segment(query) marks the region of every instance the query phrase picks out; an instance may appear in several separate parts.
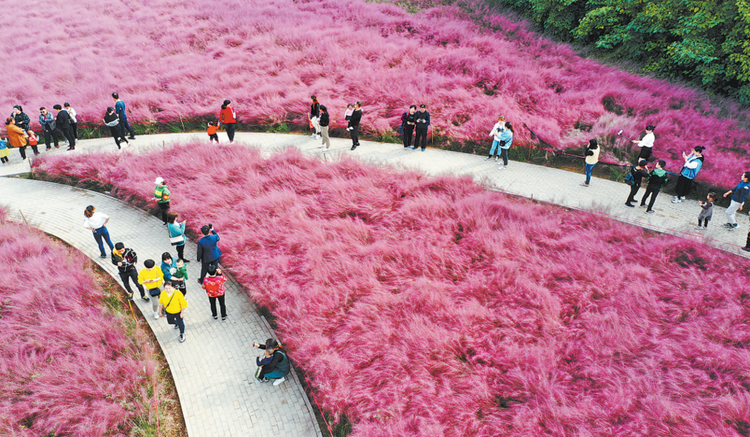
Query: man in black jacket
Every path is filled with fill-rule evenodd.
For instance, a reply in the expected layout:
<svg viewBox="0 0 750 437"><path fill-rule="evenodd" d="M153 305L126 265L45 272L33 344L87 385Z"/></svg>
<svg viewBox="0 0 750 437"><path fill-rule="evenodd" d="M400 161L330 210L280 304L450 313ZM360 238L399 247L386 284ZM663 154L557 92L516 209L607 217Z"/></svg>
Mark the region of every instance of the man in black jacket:
<svg viewBox="0 0 750 437"><path fill-rule="evenodd" d="M362 115L361 106L361 102L357 101L353 112L349 121L347 130L351 131L350 132L353 144L350 150L354 150L360 145L358 136L359 134L359 127Z"/></svg>
<svg viewBox="0 0 750 437"><path fill-rule="evenodd" d="M636 167L634 165L630 172L632 176L633 182L631 186L631 190L629 195L625 203L626 206L633 208L636 206L631 203L635 201L635 197L642 183L643 179L648 177L648 173L647 162L645 159L641 159Z"/></svg>
<svg viewBox="0 0 750 437"><path fill-rule="evenodd" d="M404 149L411 147L414 130L416 123L417 118L416 113L417 108L416 105L411 105L408 112L405 112L402 116L403 139Z"/></svg>
<svg viewBox="0 0 750 437"><path fill-rule="evenodd" d="M119 275L128 294L128 299L132 301L133 293L129 283L130 278L137 287L143 300L147 302L150 300L146 295L143 287L138 281L138 276L136 267L137 259L136 252L129 248L126 248L122 242L117 242L113 251L111 259L112 263L118 267Z"/></svg>
<svg viewBox="0 0 750 437"><path fill-rule="evenodd" d="M67 111L63 110L62 105L57 104L52 107L57 111L58 111L56 119L56 128L61 131L64 136L69 142L69 146L67 150L75 150L75 140L72 129L70 117Z"/></svg>
<svg viewBox="0 0 750 437"><path fill-rule="evenodd" d="M416 114L416 134L414 140L414 145L411 149L416 149L420 146L422 151L425 151L426 147L426 141L428 128L430 124L430 115L428 111L426 111L426 105L421 103L420 109Z"/></svg>

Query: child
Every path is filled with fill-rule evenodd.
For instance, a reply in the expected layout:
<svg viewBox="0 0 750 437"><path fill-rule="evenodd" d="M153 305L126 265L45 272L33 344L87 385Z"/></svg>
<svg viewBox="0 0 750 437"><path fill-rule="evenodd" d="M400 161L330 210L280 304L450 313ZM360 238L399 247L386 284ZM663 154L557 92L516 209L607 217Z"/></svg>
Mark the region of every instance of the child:
<svg viewBox="0 0 750 437"><path fill-rule="evenodd" d="M29 130L27 131L28 137L27 142L29 146L31 146L32 149L35 155L39 155L38 148L37 150L38 141L38 137L36 137L33 131Z"/></svg>
<svg viewBox="0 0 750 437"><path fill-rule="evenodd" d="M226 320L227 316L225 301L225 290L224 283L227 279L222 274L221 269L214 268L211 265L208 270L208 277L204 278L202 285L203 289L205 289L209 299L213 318L216 320L218 319L216 307L216 301L218 300L220 305L222 321Z"/></svg>
<svg viewBox="0 0 750 437"><path fill-rule="evenodd" d="M183 295L186 299L187 290L186 292L186 283L189 278L185 264L182 259L178 259L175 263L174 271L172 275L172 279L173 283L176 283L176 287Z"/></svg>
<svg viewBox="0 0 750 437"><path fill-rule="evenodd" d="M707 225L712 217L713 207L715 201L717 197L715 193L712 192L707 195L707 201L701 201L700 204L702 209L698 217L698 225L694 228L698 230L703 230L707 229Z"/></svg>
<svg viewBox="0 0 750 437"><path fill-rule="evenodd" d="M654 170L648 175L648 184L640 205L641 208L646 208L646 201L651 194L651 198L647 208L646 213L654 213L653 208L654 203L663 185L665 185L667 181L667 175L665 170L666 162L663 160L659 160Z"/></svg>
<svg viewBox="0 0 750 437"><path fill-rule="evenodd" d="M138 275L138 282L144 286L148 290L149 294L152 298L151 301L155 319L159 319L159 297L161 293L160 287L163 285L164 277L162 270L155 267L155 261L151 259L147 259L144 263L145 268L140 271Z"/></svg>
<svg viewBox="0 0 750 437"><path fill-rule="evenodd" d="M9 151L7 142L4 139L0 138L0 161L4 164L8 162L9 162L10 151Z"/></svg>
<svg viewBox="0 0 750 437"><path fill-rule="evenodd" d="M207 133L209 137L209 141L215 141L219 143L217 131L218 129L218 122L215 123L209 122L207 124Z"/></svg>
<svg viewBox="0 0 750 437"><path fill-rule="evenodd" d="M349 122L354 111L354 105L352 104L348 104L347 107L347 109L345 113L345 121Z"/></svg>

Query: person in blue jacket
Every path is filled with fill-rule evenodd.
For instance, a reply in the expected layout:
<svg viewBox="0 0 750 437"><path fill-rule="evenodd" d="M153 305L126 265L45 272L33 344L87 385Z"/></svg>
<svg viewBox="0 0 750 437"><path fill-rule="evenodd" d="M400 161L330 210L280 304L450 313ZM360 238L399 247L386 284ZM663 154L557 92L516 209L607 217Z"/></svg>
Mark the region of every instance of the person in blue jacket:
<svg viewBox="0 0 750 437"><path fill-rule="evenodd" d="M501 156L503 160L503 165L499 167L500 171L506 169L508 165L508 152L513 140L514 129L510 122L505 122L505 129L500 133L501 147L500 145Z"/></svg>
<svg viewBox="0 0 750 437"><path fill-rule="evenodd" d="M415 150L420 146L422 151L425 151L426 147L426 142L428 129L430 124L430 115L426 108L426 104L421 104L419 110L416 114L416 132L414 138L414 146L411 148Z"/></svg>
<svg viewBox="0 0 750 437"><path fill-rule="evenodd" d="M730 205L725 212L728 222L728 223L723 226L729 230L737 229L738 225L735 219L735 215L737 211L742 209L745 201L750 191L750 170L743 173L741 181L735 188L724 193L723 197L726 197L732 194Z"/></svg>
<svg viewBox="0 0 750 437"><path fill-rule="evenodd" d="M58 139L55 132L56 131L55 118L45 107L40 107L40 111L39 120L44 135L46 150L51 150L50 139L52 139L56 148L59 148L59 144Z"/></svg>
<svg viewBox="0 0 750 437"><path fill-rule="evenodd" d="M202 262L201 273L198 281L201 285L209 269L209 266L213 265L214 269L217 268L221 254L222 254L217 244L220 238L217 232L213 228L213 224L201 226L201 231L204 236L198 241L197 248L197 261Z"/></svg>
<svg viewBox="0 0 750 437"><path fill-rule="evenodd" d="M125 102L121 100L117 92L113 92L112 97L115 102L115 110L120 121L120 127L123 135L128 131L130 135L128 139L135 140L135 135L134 131L130 126L128 122L125 105Z"/></svg>
<svg viewBox="0 0 750 437"><path fill-rule="evenodd" d="M683 158L685 162L681 170L675 189L675 195L671 203L679 203L684 201L692 186L693 181L700 170L704 161L704 157L702 153L705 147L697 145L689 155L682 154Z"/></svg>

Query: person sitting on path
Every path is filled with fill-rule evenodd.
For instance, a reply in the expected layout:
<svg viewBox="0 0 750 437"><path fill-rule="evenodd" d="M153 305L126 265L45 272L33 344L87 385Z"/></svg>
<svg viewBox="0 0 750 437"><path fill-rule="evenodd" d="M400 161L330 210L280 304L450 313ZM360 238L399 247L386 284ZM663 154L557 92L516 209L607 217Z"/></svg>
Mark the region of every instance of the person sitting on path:
<svg viewBox="0 0 750 437"><path fill-rule="evenodd" d="M700 201L701 211L698 217L698 225L694 228L698 230L703 230L707 229L708 222L712 219L713 207L717 197L716 193L710 192L707 196L707 201Z"/></svg>
<svg viewBox="0 0 750 437"><path fill-rule="evenodd" d="M636 166L632 166L630 173L630 181L628 182L630 185L630 193L625 203L626 206L633 208L636 206L631 203L635 202L635 196L639 190L641 186L643 179L648 177L648 169L646 160L641 159Z"/></svg>
<svg viewBox="0 0 750 437"><path fill-rule="evenodd" d="M85 218L83 224L84 227L92 231L99 248L101 258L107 258L103 243L106 242L110 249L110 251L114 250L114 246L110 239L110 235L106 226L110 218L103 213L97 211L93 205L90 205L85 208L84 213Z"/></svg>
<svg viewBox="0 0 750 437"><path fill-rule="evenodd" d="M180 333L179 338L180 344L186 341L185 331L185 325L184 321L186 309L188 308L188 303L183 294L174 287L172 283L169 282L164 285L164 289L159 296L159 311L156 318L158 319L159 314L166 316L168 324L174 325L178 328Z"/></svg>
<svg viewBox="0 0 750 437"><path fill-rule="evenodd" d="M272 357L271 361L264 365L256 377L261 383L268 382L275 379L273 385L277 386L285 381L285 376L290 372L290 365L289 360L285 353L282 351L280 346L276 340L269 338L264 345L256 343L253 344L254 347L268 351L272 351Z"/></svg>
<svg viewBox="0 0 750 437"><path fill-rule="evenodd" d="M416 130L413 149L416 150L419 146L423 152L426 150L426 145L428 129L431 122L430 117L430 113L426 109L426 105L421 103L419 111L418 110L416 114Z"/></svg>
<svg viewBox="0 0 750 437"><path fill-rule="evenodd" d="M601 149L598 145L598 141L595 139L591 139L589 143L585 152L585 173L586 177L585 182L580 185L588 188L590 185L592 171L598 162Z"/></svg>
<svg viewBox="0 0 750 437"><path fill-rule="evenodd" d="M359 128L362 116L361 104L358 100L354 105L354 109L350 118L347 129L350 133L352 141L352 145L351 150L354 150L360 145L359 140Z"/></svg>
<svg viewBox="0 0 750 437"><path fill-rule="evenodd" d="M738 210L742 210L745 201L750 191L750 172L744 172L741 180L735 188L724 193L723 197L727 197L731 194L731 202L725 213L728 223L723 226L729 230L735 230L738 226L735 217L735 215Z"/></svg>
<svg viewBox="0 0 750 437"><path fill-rule="evenodd" d="M154 182L156 185L154 189L154 197L157 202L159 209L159 215L162 219L166 227L168 224L168 211L170 207L171 193L167 185L167 182L161 177L157 177Z"/></svg>
<svg viewBox="0 0 750 437"><path fill-rule="evenodd" d="M55 120L52 114L48 112L45 107L40 107L40 111L39 120L44 135L46 150L51 150L50 141L51 139L54 143L55 148L59 148L59 144L56 132Z"/></svg>
<svg viewBox="0 0 750 437"><path fill-rule="evenodd" d="M654 130L655 126L651 125L647 125L645 129L646 133L641 140L632 140L632 142L637 144L640 149L640 151L636 161L638 162L642 159L648 161L652 154L652 149L654 145L655 139Z"/></svg>
<svg viewBox="0 0 750 437"><path fill-rule="evenodd" d="M210 266L207 273L208 275L203 281L202 287L206 292L209 298L210 306L213 318L217 321L218 317L216 306L217 299L218 300L221 312L221 319L222 321L226 320L227 316L225 301L225 287L226 277L222 274L222 270L217 268Z"/></svg>
<svg viewBox="0 0 750 437"><path fill-rule="evenodd" d="M198 241L197 248L197 261L201 262L201 273L198 281L201 285L210 267L213 266L214 269L218 268L218 264L222 253L218 247L218 241L221 239L217 232L213 229L213 224L201 226L201 230L203 237Z"/></svg>
<svg viewBox="0 0 750 437"><path fill-rule="evenodd" d="M7 141L2 138L0 138L0 163L1 161L3 165L9 162L9 159L10 153Z"/></svg>
<svg viewBox="0 0 750 437"><path fill-rule="evenodd" d="M690 191L693 185L693 181L702 167L704 161L704 157L702 153L705 147L701 146L696 146L688 156L683 151L682 156L685 162L682 168L675 187L675 195L672 200L672 203L679 203L685 200L686 196Z"/></svg>
<svg viewBox="0 0 750 437"><path fill-rule="evenodd" d="M124 136L127 131L130 135L127 139L136 140L134 131L130 125L129 126L126 110L125 102L121 100L117 92L113 92L112 97L115 103L115 111L120 121L120 127Z"/></svg>
<svg viewBox="0 0 750 437"><path fill-rule="evenodd" d="M221 110L219 116L218 123L219 125L223 124L227 133L230 144L231 142L232 144L235 136L237 119L235 111L231 104L231 100L224 100L221 106Z"/></svg>
<svg viewBox="0 0 750 437"><path fill-rule="evenodd" d="M167 214L168 228L171 245L176 247L178 259L183 260L187 263L189 261L184 258L184 252L186 239L185 235L186 221L178 222L178 214L171 212Z"/></svg>
<svg viewBox="0 0 750 437"><path fill-rule="evenodd" d="M404 150L409 149L412 145L412 141L415 128L416 124L416 115L417 109L416 105L410 105L408 112L404 112L401 119L402 123L403 133L403 140Z"/></svg>
<svg viewBox="0 0 750 437"><path fill-rule="evenodd" d="M643 208L647 208L646 213L654 213L653 206L658 195L661 189L666 183L668 179L667 174L665 169L666 163L664 160L659 160L655 169L648 175L648 184L645 193L641 200L640 207ZM646 201L649 197L652 196L647 207L646 206Z"/></svg>
<svg viewBox="0 0 750 437"><path fill-rule="evenodd" d="M18 148L23 161L26 160L26 154L25 150L27 146L27 140L25 131L19 127L15 125L15 119L12 117L8 117L6 120L6 128L9 146L14 148Z"/></svg>
<svg viewBox="0 0 750 437"><path fill-rule="evenodd" d="M493 127L489 135L493 140L488 156L484 161L490 160L494 156L496 163L499 159L498 152L501 145L502 139L502 134L505 129L505 115L500 115L497 123Z"/></svg>
<svg viewBox="0 0 750 437"><path fill-rule="evenodd" d="M138 282L146 288L151 297L152 307L155 319L159 319L159 305L158 300L161 293L160 289L164 282L163 273L161 269L156 267L155 261L151 259L147 259L144 263L144 268L138 274Z"/></svg>
<svg viewBox="0 0 750 437"><path fill-rule="evenodd" d="M119 151L121 148L121 142L124 142L125 144L129 144L128 140L124 136L119 118L115 112L115 109L112 107L108 107L105 115L103 119L105 125L109 128L110 132L114 139Z"/></svg>
<svg viewBox="0 0 750 437"><path fill-rule="evenodd" d="M133 292L128 281L132 280L133 284L137 286L142 299L147 302L150 300L146 295L143 286L139 283L136 265L137 263L137 255L135 251L127 247L121 242L117 242L113 251L111 259L112 263L118 267L119 276L127 292L129 301L133 299Z"/></svg>

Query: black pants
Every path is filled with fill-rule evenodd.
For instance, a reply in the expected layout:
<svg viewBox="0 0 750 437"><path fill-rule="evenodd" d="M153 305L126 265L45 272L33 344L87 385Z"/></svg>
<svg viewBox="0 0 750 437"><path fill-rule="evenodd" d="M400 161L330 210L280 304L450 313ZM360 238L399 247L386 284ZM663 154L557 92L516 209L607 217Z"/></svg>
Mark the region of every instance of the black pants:
<svg viewBox="0 0 750 437"><path fill-rule="evenodd" d="M167 218L169 208L170 206L169 202L165 202L161 203L162 202L158 203L159 208L159 212L164 224L168 224L168 216Z"/></svg>
<svg viewBox="0 0 750 437"><path fill-rule="evenodd" d="M649 185L646 189L644 195L641 200L641 205L645 205L647 200L650 195L651 198L646 211L651 211L655 202L655 200L658 195L660 191L660 188L655 188Z"/></svg>
<svg viewBox="0 0 750 437"><path fill-rule="evenodd" d="M211 134L213 135L209 135L209 140L212 141L216 141L217 143L219 142L218 135L219 134Z"/></svg>
<svg viewBox="0 0 750 437"><path fill-rule="evenodd" d="M71 122L70 124L73 135L76 140L78 139L78 136L77 123L75 123Z"/></svg>
<svg viewBox="0 0 750 437"><path fill-rule="evenodd" d="M681 175L680 175L677 181L675 189L675 194L680 197L685 197L690 191L692 187L692 180Z"/></svg>
<svg viewBox="0 0 750 437"><path fill-rule="evenodd" d="M58 128L58 129L67 140L69 144L69 148L74 148L75 146L75 139L73 136L72 130L69 126L68 128Z"/></svg>
<svg viewBox="0 0 750 437"><path fill-rule="evenodd" d="M403 143L405 148L411 147L414 131L414 126L404 126L403 137Z"/></svg>
<svg viewBox="0 0 750 437"><path fill-rule="evenodd" d="M630 186L630 193L626 201L626 204L629 204L635 201L635 196L637 192L638 192L640 188L640 184L635 184Z"/></svg>
<svg viewBox="0 0 750 437"><path fill-rule="evenodd" d="M353 145L353 147L359 146L359 127L358 125L356 126L352 126L352 130L350 132L351 137Z"/></svg>
<svg viewBox="0 0 750 437"><path fill-rule="evenodd" d="M199 282L202 284L205 277L206 276L210 266L213 266L213 268L218 268L219 259L210 262L202 261L200 279L199 277Z"/></svg>
<svg viewBox="0 0 750 437"><path fill-rule="evenodd" d="M145 291L142 285L138 281L138 276L136 271L137 270L133 269L125 273L119 272L120 279L123 283L124 287L132 299L133 293L129 283L129 279L132 279L133 282L137 287L140 293L141 297L145 297Z"/></svg>
<svg viewBox="0 0 750 437"><path fill-rule="evenodd" d="M50 143L51 138L56 148L59 147L58 139L55 131L45 129L43 131L46 148L46 149L50 149L51 148Z"/></svg>
<svg viewBox="0 0 750 437"><path fill-rule="evenodd" d="M21 154L22 159L26 159L26 150L25 150L27 146L24 146L19 148L20 156ZM38 151L37 145L31 146L31 147L35 155L40 153Z"/></svg>
<svg viewBox="0 0 750 437"><path fill-rule="evenodd" d="M185 245L184 244L176 246L177 253L178 255L178 259L184 260L184 251Z"/></svg>
<svg viewBox="0 0 750 437"><path fill-rule="evenodd" d="M165 312L167 319L168 324L172 325L176 325L179 329L180 334L184 334L185 328L184 321L185 320L180 317L180 313L174 313L176 314L169 313L165 311Z"/></svg>
<svg viewBox="0 0 750 437"><path fill-rule="evenodd" d="M236 127L236 123L228 123L230 124L225 124L225 128L230 142L233 142L235 135ZM217 141L218 143L218 139L217 137Z"/></svg>
<svg viewBox="0 0 750 437"><path fill-rule="evenodd" d="M421 149L426 149L427 127L422 128L418 127L416 129L416 133L414 141L414 148L421 147Z"/></svg>
<svg viewBox="0 0 750 437"><path fill-rule="evenodd" d="M652 154L652 148L648 147L641 147L636 163L637 163L642 159L648 161Z"/></svg>
<svg viewBox="0 0 750 437"><path fill-rule="evenodd" d="M707 228L708 222L709 224L710 219L706 218L707 219L700 219L699 217L698 222L698 226L702 226Z"/></svg>
<svg viewBox="0 0 750 437"><path fill-rule="evenodd" d="M221 312L222 319L223 317L224 319L227 315L225 303L225 294L217 297L209 297L210 304L212 315L213 317L217 317L216 301L218 300Z"/></svg>
<svg viewBox="0 0 750 437"><path fill-rule="evenodd" d="M127 140L124 136L120 126L118 124L117 126L111 127L110 128L110 132L114 139L119 150L121 147L121 142L129 143L128 142Z"/></svg>
<svg viewBox="0 0 750 437"><path fill-rule="evenodd" d="M128 122L126 117L123 115L120 119L120 127L123 134L128 133L130 134L130 138L133 139L135 138L135 134L133 130L130 126Z"/></svg>

